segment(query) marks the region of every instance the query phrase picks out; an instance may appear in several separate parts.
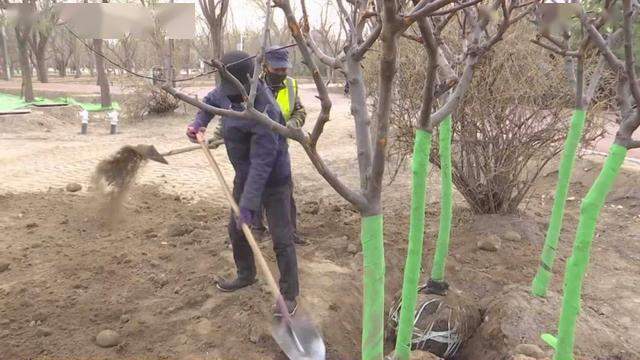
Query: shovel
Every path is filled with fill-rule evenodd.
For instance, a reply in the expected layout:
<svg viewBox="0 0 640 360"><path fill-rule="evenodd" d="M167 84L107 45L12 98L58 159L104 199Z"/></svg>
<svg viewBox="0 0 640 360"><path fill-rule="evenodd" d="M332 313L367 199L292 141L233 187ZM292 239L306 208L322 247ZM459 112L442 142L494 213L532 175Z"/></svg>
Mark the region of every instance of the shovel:
<svg viewBox="0 0 640 360"><path fill-rule="evenodd" d="M319 333L310 321L299 316L295 318L291 317L275 280L248 225L243 223L242 230L267 281L270 290L276 299L276 303L283 315L280 319L274 319L271 330L272 337L290 360L324 360L326 351L324 343ZM207 159L213 170L236 217L240 216L239 208L234 199L230 190L201 133L197 133L197 139L204 152Z"/></svg>
<svg viewBox="0 0 640 360"><path fill-rule="evenodd" d="M152 145L137 145L131 147L134 151L141 155L144 159L151 160L165 164L169 164L165 158L167 156L179 154L196 150L201 148L200 145L195 145L187 147L176 149L171 150L163 153L159 153L156 148ZM211 139L207 141L208 145L208 148L216 148L225 142L221 139Z"/></svg>

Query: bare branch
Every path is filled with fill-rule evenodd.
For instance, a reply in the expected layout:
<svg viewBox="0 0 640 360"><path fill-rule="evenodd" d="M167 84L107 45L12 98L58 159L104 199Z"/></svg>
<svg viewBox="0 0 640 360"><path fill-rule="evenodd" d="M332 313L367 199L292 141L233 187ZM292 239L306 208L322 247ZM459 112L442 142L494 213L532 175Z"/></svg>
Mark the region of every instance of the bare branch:
<svg viewBox="0 0 640 360"><path fill-rule="evenodd" d="M446 15L457 12L458 11L464 8L472 6L481 2L483 1L481 0L472 0L455 6L447 9L431 13L430 16L439 16Z"/></svg>
<svg viewBox="0 0 640 360"><path fill-rule="evenodd" d="M450 114L454 111L470 86L473 76L473 68L474 64L468 61L461 77L452 95L448 98L446 103L441 108L431 115L431 127L435 128Z"/></svg>
<svg viewBox="0 0 640 360"><path fill-rule="evenodd" d="M448 5L454 1L452 0L437 0L433 1L427 0L421 0L414 8L409 14L404 17L405 26L409 26L419 18L427 16Z"/></svg>
<svg viewBox="0 0 640 360"><path fill-rule="evenodd" d="M266 49L267 42L269 38L269 31L271 22L272 14L272 10L271 1L267 0L266 6L267 8L263 37L259 55L255 59L254 67L253 76L251 80L251 88L247 105L248 108L253 108L255 100L257 93L257 85L259 81L259 75L261 71L261 66L264 56Z"/></svg>
<svg viewBox="0 0 640 360"><path fill-rule="evenodd" d="M590 40L594 43L601 53L607 60L610 66L616 71L624 69L624 63L614 54L609 46L608 47L606 41L595 27L594 25L590 23L585 14L582 18L582 23L584 27L589 35Z"/></svg>
<svg viewBox="0 0 640 360"><path fill-rule="evenodd" d="M561 49L545 44L540 41L536 39L532 39L531 42L545 49L553 52L559 55L563 56L578 57L579 53L576 51L571 51L567 49Z"/></svg>
<svg viewBox="0 0 640 360"><path fill-rule="evenodd" d="M627 76L631 93L639 107L640 105L640 86L636 81L635 64L633 48L634 39L633 38L633 24L632 19L633 13L632 11L631 0L623 0L623 17L624 47L626 71Z"/></svg>
<svg viewBox="0 0 640 360"><path fill-rule="evenodd" d="M354 56L359 57L357 58L362 58L364 55L376 41L380 35L382 30L382 25L379 21L373 30L364 42L358 46L354 52Z"/></svg>
<svg viewBox="0 0 640 360"><path fill-rule="evenodd" d="M274 0L274 4L282 10L286 18L288 26L293 36L304 59L305 64L311 73L318 93L318 97L321 102L321 109L309 140L311 148L315 147L323 131L325 125L330 119L330 112L332 104L325 84L307 46L299 25L294 15L288 0Z"/></svg>

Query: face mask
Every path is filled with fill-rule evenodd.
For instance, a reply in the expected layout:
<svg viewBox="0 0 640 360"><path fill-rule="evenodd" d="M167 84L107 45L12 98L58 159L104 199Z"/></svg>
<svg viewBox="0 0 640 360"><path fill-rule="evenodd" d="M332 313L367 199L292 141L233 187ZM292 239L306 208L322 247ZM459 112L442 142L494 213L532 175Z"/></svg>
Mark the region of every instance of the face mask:
<svg viewBox="0 0 640 360"><path fill-rule="evenodd" d="M238 94L236 95L228 95L227 98L233 103L241 103L244 101L242 95Z"/></svg>
<svg viewBox="0 0 640 360"><path fill-rule="evenodd" d="M267 72L266 75L266 80L269 85L273 86L277 85L281 85L286 78L287 74L277 74L269 72Z"/></svg>

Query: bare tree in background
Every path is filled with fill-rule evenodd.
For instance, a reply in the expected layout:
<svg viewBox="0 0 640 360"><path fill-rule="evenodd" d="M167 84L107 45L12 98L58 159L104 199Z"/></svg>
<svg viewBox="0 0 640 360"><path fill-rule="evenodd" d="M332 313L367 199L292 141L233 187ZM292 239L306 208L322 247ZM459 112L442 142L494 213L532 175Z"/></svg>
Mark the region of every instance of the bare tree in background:
<svg viewBox="0 0 640 360"><path fill-rule="evenodd" d="M103 108L111 107L111 98L109 81L107 75L105 67L104 60L99 54L103 54L103 39L93 39L93 49L97 52L94 54L95 62L95 67L97 74L97 82L100 87L101 97L101 104ZM108 3L110 0L102 0L102 3ZM86 4L89 0L84 0Z"/></svg>
<svg viewBox="0 0 640 360"><path fill-rule="evenodd" d="M75 46L75 38L70 35L69 32L62 28L58 28L54 33L51 40L51 49L53 53L53 57L55 66L58 71L60 77L65 77L67 74L67 70L69 63L77 49Z"/></svg>
<svg viewBox="0 0 640 360"><path fill-rule="evenodd" d="M226 16L228 12L230 0L198 0L210 32L211 52L213 59L219 59L224 50L223 37L223 30L226 20Z"/></svg>
<svg viewBox="0 0 640 360"><path fill-rule="evenodd" d="M36 1L36 5L37 17L29 38L29 44L36 63L37 77L40 82L44 83L48 83L48 71L46 51L48 43L53 32L56 22L56 15L53 9L53 5L56 1L46 0Z"/></svg>
<svg viewBox="0 0 640 360"><path fill-rule="evenodd" d="M28 40L30 36L34 19L34 14L36 10L35 0L23 0L22 3L24 6L19 8L20 14L14 28L16 37L22 80L21 93L26 101L33 101L34 97L32 79L32 70L29 57ZM8 0L3 0L1 4L6 5L9 4Z"/></svg>
<svg viewBox="0 0 640 360"><path fill-rule="evenodd" d="M116 57L119 63L123 65L124 68L130 71L134 70L134 61L138 47L138 40L134 39L131 34L127 34L126 36L121 39L119 39L114 43L105 42L105 45L110 52L112 54Z"/></svg>
<svg viewBox="0 0 640 360"><path fill-rule="evenodd" d="M0 53L2 64L2 75L4 80L10 80L12 75L10 70L11 66L11 60L7 48L7 44L8 40L6 36L5 26L6 20L4 14L0 13Z"/></svg>

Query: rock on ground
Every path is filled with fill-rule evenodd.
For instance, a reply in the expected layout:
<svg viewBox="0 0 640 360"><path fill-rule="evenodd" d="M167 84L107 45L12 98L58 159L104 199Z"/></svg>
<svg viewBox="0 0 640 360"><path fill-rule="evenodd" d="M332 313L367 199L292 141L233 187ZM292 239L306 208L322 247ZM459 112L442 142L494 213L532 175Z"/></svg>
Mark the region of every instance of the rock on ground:
<svg viewBox="0 0 640 360"><path fill-rule="evenodd" d="M512 241L516 242L521 241L522 237L521 236L518 232L512 231L506 231L502 236L503 239L507 241Z"/></svg>
<svg viewBox="0 0 640 360"><path fill-rule="evenodd" d="M4 272L8 270L10 266L10 264L6 262L0 262L0 273Z"/></svg>
<svg viewBox="0 0 640 360"><path fill-rule="evenodd" d="M105 348L112 347L118 345L120 341L120 337L118 333L112 330L102 330L96 337L96 342L98 346Z"/></svg>
<svg viewBox="0 0 640 360"><path fill-rule="evenodd" d="M479 240L477 244L477 247L481 250L493 252L499 251L501 244L500 238L494 235L491 235L486 238Z"/></svg>
<svg viewBox="0 0 640 360"><path fill-rule="evenodd" d="M536 345L532 344L518 344L513 352L517 355L525 355L532 358L537 359L542 359L546 357L546 355L542 349Z"/></svg>
<svg viewBox="0 0 640 360"><path fill-rule="evenodd" d="M82 186L78 183L68 183L66 186L66 190L69 192L76 192L81 190L82 188Z"/></svg>

